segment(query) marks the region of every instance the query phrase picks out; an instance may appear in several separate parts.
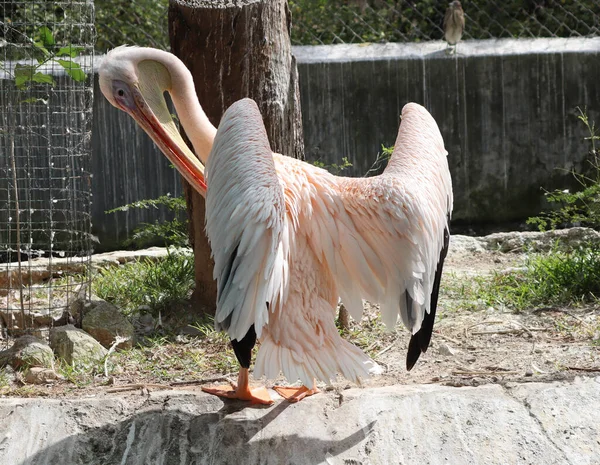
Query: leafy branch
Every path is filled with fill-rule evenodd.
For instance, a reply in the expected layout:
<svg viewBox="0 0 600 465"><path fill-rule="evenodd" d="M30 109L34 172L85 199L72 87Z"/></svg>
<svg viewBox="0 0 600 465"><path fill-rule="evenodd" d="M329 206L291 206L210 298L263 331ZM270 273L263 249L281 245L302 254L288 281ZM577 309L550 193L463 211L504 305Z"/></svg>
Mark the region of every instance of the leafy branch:
<svg viewBox="0 0 600 465"><path fill-rule="evenodd" d="M47 64L53 62L58 64L64 69L68 76L75 81L80 82L85 80L87 76L79 64L73 60L83 51L83 47L78 47L70 45L61 47L57 45L51 30L46 26L41 26L33 38L28 38L34 49L34 57L37 63L27 65L19 63L15 66L13 76L17 89L24 90L32 83L47 84L53 86L55 83L53 76L47 73L43 72L43 67Z"/></svg>
<svg viewBox="0 0 600 465"><path fill-rule="evenodd" d="M583 139L590 141L590 148L588 160L592 173L590 176L572 171L570 172L581 187L578 192L571 192L567 189L561 190L545 191L548 203L560 205L558 209L547 212L543 212L538 216L532 217L527 220L528 224L537 225L541 231L552 229L566 225L585 225L596 229L600 229L600 152L596 147L596 141L600 140L600 136L594 122L589 120L586 110L577 107L578 113L577 117L585 126L589 135Z"/></svg>
<svg viewBox="0 0 600 465"><path fill-rule="evenodd" d="M319 160L312 161L311 164L319 168L322 168L327 170L331 173L335 175L341 175L342 172L348 168L354 165L349 161L347 157L342 157L342 163L340 164L335 163L328 165Z"/></svg>
<svg viewBox="0 0 600 465"><path fill-rule="evenodd" d="M185 199L181 197L173 197L169 195L164 195L154 199L146 199L137 201L105 212L109 213L125 212L133 208L145 209L165 207L176 216L173 220L161 222L157 221L153 223L145 223L135 230L133 236L125 242L125 245L133 244L139 247L147 245L159 239L163 241L166 245L173 245L181 247L185 247L189 245L187 216L182 214L187 210Z"/></svg>

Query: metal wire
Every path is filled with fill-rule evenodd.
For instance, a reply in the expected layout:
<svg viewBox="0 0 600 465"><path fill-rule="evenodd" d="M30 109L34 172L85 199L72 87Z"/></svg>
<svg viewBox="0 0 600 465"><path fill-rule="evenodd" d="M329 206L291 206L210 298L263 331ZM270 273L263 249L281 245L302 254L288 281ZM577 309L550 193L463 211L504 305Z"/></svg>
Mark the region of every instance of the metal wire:
<svg viewBox="0 0 600 465"><path fill-rule="evenodd" d="M0 324L5 332L20 333L45 327L63 314L83 284L89 290L91 247L90 205L91 201L90 178L91 131L94 37L94 1L29 1L0 1Z"/></svg>
<svg viewBox="0 0 600 465"><path fill-rule="evenodd" d="M389 42L417 42L443 39L443 16L450 1L428 0L288 0L292 16L292 44L297 45L315 45L345 43ZM600 2L596 0L507 0L502 2L495 0L463 0L462 5L466 19L466 27L463 39L560 37L600 36ZM104 52L116 46L125 44L156 47L167 50L169 46L168 31L168 0L134 0L126 2L119 0L96 0L96 25L98 33L97 52Z"/></svg>
<svg viewBox="0 0 600 465"><path fill-rule="evenodd" d="M324 0L290 0L289 4L292 12L292 42L296 45L314 45L344 43L387 42L407 42L443 39L443 17L449 2L433 0L347 0L343 2ZM494 0L464 0L462 4L466 20L464 39L513 38L596 36L600 34L600 3L596 0L573 0L569 1L549 0L508 0L501 2Z"/></svg>

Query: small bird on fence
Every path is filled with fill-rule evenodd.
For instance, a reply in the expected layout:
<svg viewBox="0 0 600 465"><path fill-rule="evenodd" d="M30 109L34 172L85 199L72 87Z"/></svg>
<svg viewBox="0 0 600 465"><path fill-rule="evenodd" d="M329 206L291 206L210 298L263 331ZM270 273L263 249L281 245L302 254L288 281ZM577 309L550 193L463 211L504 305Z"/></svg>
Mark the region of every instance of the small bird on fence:
<svg viewBox="0 0 600 465"><path fill-rule="evenodd" d="M456 49L457 44L460 40L463 34L465 26L465 19L463 10L459 0L453 0L449 5L445 13L443 25L445 39L449 45L449 53L454 53Z"/></svg>

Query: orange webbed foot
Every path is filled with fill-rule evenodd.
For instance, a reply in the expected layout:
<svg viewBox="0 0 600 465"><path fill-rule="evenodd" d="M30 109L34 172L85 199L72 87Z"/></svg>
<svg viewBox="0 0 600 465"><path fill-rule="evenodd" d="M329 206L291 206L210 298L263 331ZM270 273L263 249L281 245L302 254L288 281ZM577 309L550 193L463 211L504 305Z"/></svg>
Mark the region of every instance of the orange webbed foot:
<svg viewBox="0 0 600 465"><path fill-rule="evenodd" d="M295 403L307 397L320 392L320 390L315 386L312 388L307 388L306 386L296 387L274 386L273 389L280 395L291 403Z"/></svg>
<svg viewBox="0 0 600 465"><path fill-rule="evenodd" d="M257 404L270 405L274 403L265 387L263 387L252 389L249 386L248 368L241 368L238 377L238 382L237 386L232 382L228 385L224 385L211 388L202 387L202 390L207 393L230 399L237 399L251 402L253 404Z"/></svg>
<svg viewBox="0 0 600 465"><path fill-rule="evenodd" d="M248 386L245 390L239 387L224 385L212 387L213 388L202 387L202 390L207 393L230 399L237 399L251 402L253 404L257 404L270 405L274 403L269 394L266 388L262 387L251 389Z"/></svg>

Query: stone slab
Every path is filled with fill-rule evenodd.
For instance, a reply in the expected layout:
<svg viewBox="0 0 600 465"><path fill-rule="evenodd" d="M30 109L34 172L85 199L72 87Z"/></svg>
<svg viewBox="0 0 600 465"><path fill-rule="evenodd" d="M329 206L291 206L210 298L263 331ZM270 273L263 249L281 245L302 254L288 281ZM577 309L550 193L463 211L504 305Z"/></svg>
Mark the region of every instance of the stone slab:
<svg viewBox="0 0 600 465"><path fill-rule="evenodd" d="M227 402L197 391L164 391L141 395L106 395L94 398L69 400L8 398L0 400L0 463L18 465L69 464L176 465L224 464L265 465L296 464L358 465L393 464L598 464L600 443L597 413L600 409L600 379L587 378L568 383L534 383L507 388L498 385L458 388L433 385L398 386L372 389L350 389L338 394L326 392L293 405L281 400L271 407L249 407L236 402Z"/></svg>

